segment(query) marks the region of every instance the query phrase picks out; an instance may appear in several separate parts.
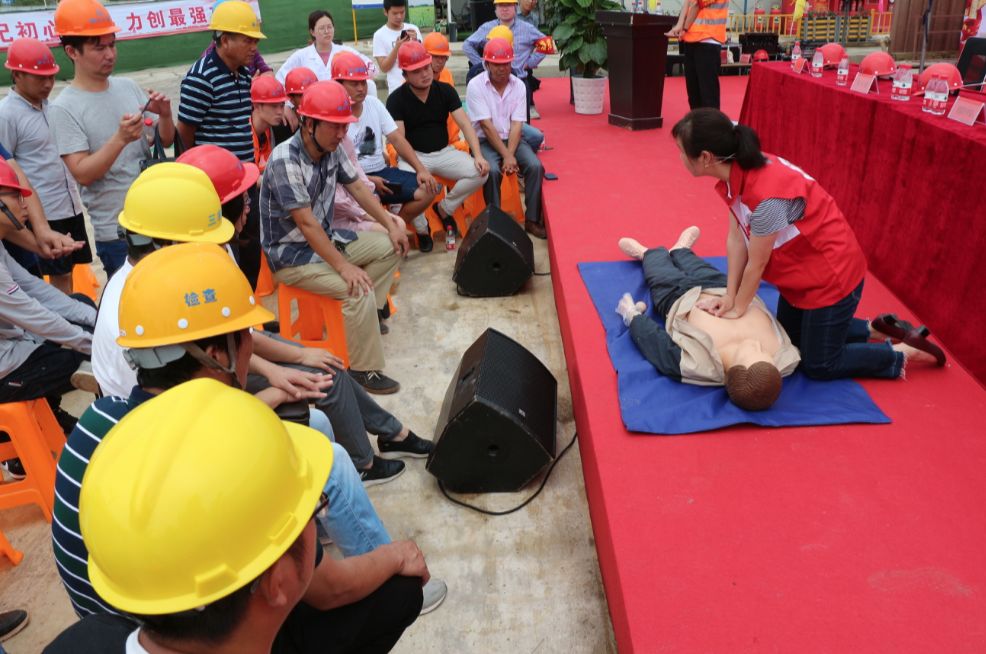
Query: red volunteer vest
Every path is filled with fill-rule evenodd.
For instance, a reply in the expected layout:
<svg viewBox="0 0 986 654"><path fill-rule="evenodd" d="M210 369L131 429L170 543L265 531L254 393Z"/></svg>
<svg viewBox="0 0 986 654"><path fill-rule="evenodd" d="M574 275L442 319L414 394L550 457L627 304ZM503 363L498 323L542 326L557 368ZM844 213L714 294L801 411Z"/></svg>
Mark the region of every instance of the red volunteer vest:
<svg viewBox="0 0 986 654"><path fill-rule="evenodd" d="M866 259L850 226L832 197L811 177L801 169L780 157L764 153L768 160L767 166L747 171L734 164L728 184L721 181L716 185L716 190L730 209L749 244L750 234L750 216L762 200L770 198L791 199L804 198L806 205L804 217L779 232L769 261L763 273L763 279L775 285L790 304L801 309L813 309L830 306L847 296L862 280L866 271Z"/></svg>

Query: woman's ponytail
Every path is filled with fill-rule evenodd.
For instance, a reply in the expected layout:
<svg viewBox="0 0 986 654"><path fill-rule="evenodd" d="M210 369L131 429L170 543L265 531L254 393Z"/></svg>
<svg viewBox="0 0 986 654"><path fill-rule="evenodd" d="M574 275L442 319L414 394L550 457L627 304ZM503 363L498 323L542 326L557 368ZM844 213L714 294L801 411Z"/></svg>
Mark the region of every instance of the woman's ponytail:
<svg viewBox="0 0 986 654"><path fill-rule="evenodd" d="M737 124L734 129L736 140L735 160L740 167L745 170L755 169L764 166L767 162L766 158L761 151L759 138L755 131L751 128L745 125Z"/></svg>
<svg viewBox="0 0 986 654"><path fill-rule="evenodd" d="M721 111L710 108L701 108L690 111L672 128L672 136L679 141L686 155L694 160L704 151L708 151L723 161L735 160L742 169L759 168L766 164L766 159L760 149L760 143L755 131L744 125L736 125Z"/></svg>

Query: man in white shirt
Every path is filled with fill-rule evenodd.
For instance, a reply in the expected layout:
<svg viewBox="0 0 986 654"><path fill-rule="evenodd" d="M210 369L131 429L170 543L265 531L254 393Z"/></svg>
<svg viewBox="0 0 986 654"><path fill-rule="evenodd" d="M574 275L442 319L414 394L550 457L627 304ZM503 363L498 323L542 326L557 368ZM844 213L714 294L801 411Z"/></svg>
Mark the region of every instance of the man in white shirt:
<svg viewBox="0 0 986 654"><path fill-rule="evenodd" d="M513 48L506 39L493 38L484 47L484 63L486 71L470 80L467 89L467 102L483 155L490 165L490 173L485 185L484 192L488 205L500 206L500 187L503 174L523 174L525 183L525 227L527 232L539 238L547 238L541 211L541 189L544 169L534 150L521 137L521 131L526 119L526 89L523 82L511 74L511 67L514 57Z"/></svg>
<svg viewBox="0 0 986 654"><path fill-rule="evenodd" d="M412 24L404 22L407 9L407 0L384 0L383 9L388 21L374 33L373 46L373 54L380 69L386 73L389 94L404 83L402 72L397 64L397 54L401 45L412 40L423 41L419 28Z"/></svg>

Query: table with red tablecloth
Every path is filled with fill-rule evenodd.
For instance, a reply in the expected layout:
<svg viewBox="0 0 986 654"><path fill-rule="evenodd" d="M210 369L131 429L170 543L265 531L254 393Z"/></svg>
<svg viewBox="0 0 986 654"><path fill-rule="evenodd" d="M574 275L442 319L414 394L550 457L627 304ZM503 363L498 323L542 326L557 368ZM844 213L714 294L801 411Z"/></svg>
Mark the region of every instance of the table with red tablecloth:
<svg viewBox="0 0 986 654"><path fill-rule="evenodd" d="M879 93L860 94L836 85L834 70L826 70L821 78L795 73L787 62L754 65L739 121L758 131L763 150L782 156L811 174L834 197L852 225L867 257L871 269L932 331L956 359L986 385L986 282L986 124L969 126L921 111L921 97L904 102L890 100L891 80L879 80ZM853 66L849 76L850 84L857 71Z"/></svg>

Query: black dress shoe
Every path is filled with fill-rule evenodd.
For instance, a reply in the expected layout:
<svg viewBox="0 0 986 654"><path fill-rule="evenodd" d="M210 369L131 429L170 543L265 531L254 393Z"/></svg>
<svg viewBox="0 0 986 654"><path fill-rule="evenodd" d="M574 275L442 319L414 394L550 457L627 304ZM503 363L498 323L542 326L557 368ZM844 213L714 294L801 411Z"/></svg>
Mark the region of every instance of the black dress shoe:
<svg viewBox="0 0 986 654"><path fill-rule="evenodd" d="M419 251L424 253L431 252L434 246L434 242L430 234L417 234L419 249Z"/></svg>

